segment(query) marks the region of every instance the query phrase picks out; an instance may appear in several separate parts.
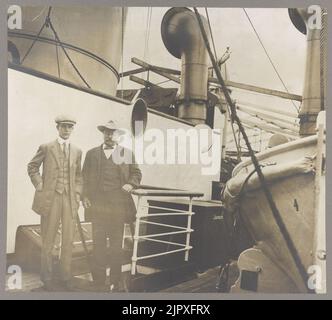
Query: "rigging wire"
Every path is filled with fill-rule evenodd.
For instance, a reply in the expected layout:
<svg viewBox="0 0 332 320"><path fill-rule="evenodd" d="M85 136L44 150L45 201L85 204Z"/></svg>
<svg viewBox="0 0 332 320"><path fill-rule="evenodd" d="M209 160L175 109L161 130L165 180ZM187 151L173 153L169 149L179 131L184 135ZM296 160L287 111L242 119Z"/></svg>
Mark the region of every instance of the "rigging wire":
<svg viewBox="0 0 332 320"><path fill-rule="evenodd" d="M169 79L167 80L165 80L155 84L157 85L157 86L171 81L173 80Z"/></svg>
<svg viewBox="0 0 332 320"><path fill-rule="evenodd" d="M285 131L285 133L288 133L289 130L291 133L296 135L298 133L297 128L292 129L288 128L281 123L278 124L278 121L276 122L272 120L264 119L263 117L256 115L249 114L249 117L245 118L249 120L258 119L266 124L270 124L276 127L276 129L286 130Z"/></svg>
<svg viewBox="0 0 332 320"><path fill-rule="evenodd" d="M214 51L215 60L218 61L218 57L217 55L215 43L212 30L210 19L207 7L205 7L205 10L208 23L209 29L210 34L213 47ZM236 135L234 128L234 123L232 119L231 122L230 120L233 136L237 151L237 157L238 161L241 161L241 152L240 147L237 140ZM228 110L228 113L231 114L230 110Z"/></svg>
<svg viewBox="0 0 332 320"><path fill-rule="evenodd" d="M50 7L49 10L48 17L47 15L46 22L47 26L49 26L53 32L56 39L59 42L62 49L64 53L74 69L81 79L85 84L88 88L92 88L90 86L84 78L70 57L66 50L62 44L54 27L51 21L50 16L52 7Z"/></svg>
<svg viewBox="0 0 332 320"><path fill-rule="evenodd" d="M146 59L147 43L148 30L149 20L149 13L150 7L148 7L147 10L146 27L145 29L144 42L143 58L144 62Z"/></svg>
<svg viewBox="0 0 332 320"><path fill-rule="evenodd" d="M243 10L250 24L260 43L264 51L274 70L282 84L287 93L290 93L286 85L277 69L268 52L261 39L261 38L258 33L252 22L252 21L245 8L243 8ZM298 108L293 100L290 100L297 111L298 114L299 112L299 108Z"/></svg>
<svg viewBox="0 0 332 320"><path fill-rule="evenodd" d="M152 7L148 7L146 24L145 37L144 44L143 61L147 61L149 60L148 53L149 48L148 48L150 33L151 25L152 11ZM146 73L146 81L149 81L149 75L150 77L149 70ZM141 77L143 80L144 73L143 74L142 72Z"/></svg>
<svg viewBox="0 0 332 320"><path fill-rule="evenodd" d="M277 123L288 126L295 130L297 130L299 127L298 123L292 119L279 117L275 114L271 113L270 114L266 113L263 111L256 110L249 107L248 106L247 110L245 105L238 105L240 106L236 108L243 114L246 115L250 115L254 117L260 117L264 119L266 120L264 121L274 121Z"/></svg>
<svg viewBox="0 0 332 320"><path fill-rule="evenodd" d="M49 6L48 13L42 26L36 36L35 36L33 41L31 45L22 59L20 63L22 65L23 63L30 53L33 47L38 40L41 33L45 27L50 27L54 35L54 37L57 43L59 43L59 44L67 58L76 72L84 83L85 83L88 88L91 88L78 69L70 57L61 41L60 40L56 31L51 21L51 17L52 6ZM59 73L59 65L58 63L58 75Z"/></svg>
<svg viewBox="0 0 332 320"><path fill-rule="evenodd" d="M265 106L251 102L239 99L235 100L237 101L239 105L243 105L248 107L251 108L259 109L263 111L281 114L282 115L288 118L296 119L297 117L297 115L295 113L288 111L283 110L281 111L274 107L267 107L265 104ZM269 97L268 95L267 97Z"/></svg>
<svg viewBox="0 0 332 320"><path fill-rule="evenodd" d="M241 157L240 155L241 153L239 145L237 140L236 133L234 128L234 124L233 120L230 120L232 131L234 139L234 141L237 151L237 158L240 162L241 161ZM229 109L227 112L230 114L230 113Z"/></svg>
<svg viewBox="0 0 332 320"><path fill-rule="evenodd" d="M148 48L150 33L151 25L152 11L152 7L148 7L147 18L146 26L145 37L145 43L144 48L143 59L144 61L148 61L148 54L149 46Z"/></svg>
<svg viewBox="0 0 332 320"><path fill-rule="evenodd" d="M225 80L227 81L228 79L227 62L226 60L224 63Z"/></svg>
<svg viewBox="0 0 332 320"><path fill-rule="evenodd" d="M24 64L23 63L27 57L30 53L32 49L37 41L40 35L47 23L47 19L49 18L51 10L51 7L49 7L48 13L46 18L42 26L37 34L34 39L30 47L29 47L27 51L23 57L20 63L20 64Z"/></svg>
<svg viewBox="0 0 332 320"><path fill-rule="evenodd" d="M58 77L61 78L60 73L60 68L59 57L58 46L57 44L55 45L56 49L56 57L57 63ZM55 37L54 38L56 41Z"/></svg>
<svg viewBox="0 0 332 320"><path fill-rule="evenodd" d="M33 22L38 19L39 19L39 18L44 12L47 8L47 6L43 7L43 8L40 13L31 20Z"/></svg>
<svg viewBox="0 0 332 320"><path fill-rule="evenodd" d="M209 29L210 33L213 46L215 58L217 62L218 60L215 44L213 35L212 30L212 29L209 16L207 7L205 7L205 10L207 18Z"/></svg>

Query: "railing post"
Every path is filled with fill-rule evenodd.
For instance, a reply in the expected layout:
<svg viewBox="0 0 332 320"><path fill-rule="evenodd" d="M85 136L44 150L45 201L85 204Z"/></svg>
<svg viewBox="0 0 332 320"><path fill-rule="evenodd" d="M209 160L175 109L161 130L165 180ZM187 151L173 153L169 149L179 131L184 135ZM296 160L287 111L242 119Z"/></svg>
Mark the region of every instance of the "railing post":
<svg viewBox="0 0 332 320"><path fill-rule="evenodd" d="M133 239L133 249L131 269L131 274L134 275L136 274L137 261L169 254L185 251L185 261L189 261L189 252L192 248L190 245L190 234L193 230L191 228L193 210L193 198L202 196L205 194L194 192L190 192L182 190L160 190L156 189L151 191L141 190L133 190L133 195L138 196L138 198L135 229ZM189 197L189 206L188 210L174 210L170 212L151 214L142 214L141 205L142 199L145 197L157 197L163 196ZM187 215L187 227L181 227L165 224L160 224L162 226L181 229L181 231L161 233L162 234L153 234L144 236L140 235L140 225L142 221L146 223L148 222L143 219L156 216L163 216L165 215ZM162 252L146 256L138 256L138 243L140 239L151 241L167 243L171 245L180 246L181 248L179 249ZM176 243L162 240L152 239L154 237L158 237L173 234L180 234L178 233L186 234L185 243ZM161 210L168 209L160 207ZM154 223L158 225L159 223Z"/></svg>
<svg viewBox="0 0 332 320"><path fill-rule="evenodd" d="M185 252L185 261L188 261L189 257L189 248L188 250L190 243L190 237L191 231L190 233L191 228L192 210L192 202L193 198L191 195L189 198L189 206L188 213L187 227L186 242L186 246L187 250Z"/></svg>
<svg viewBox="0 0 332 320"><path fill-rule="evenodd" d="M132 257L131 274L134 275L135 275L136 271L137 258L138 244L139 236L140 218L140 208L141 196L138 196L137 210L136 214L136 218L134 238L133 253Z"/></svg>

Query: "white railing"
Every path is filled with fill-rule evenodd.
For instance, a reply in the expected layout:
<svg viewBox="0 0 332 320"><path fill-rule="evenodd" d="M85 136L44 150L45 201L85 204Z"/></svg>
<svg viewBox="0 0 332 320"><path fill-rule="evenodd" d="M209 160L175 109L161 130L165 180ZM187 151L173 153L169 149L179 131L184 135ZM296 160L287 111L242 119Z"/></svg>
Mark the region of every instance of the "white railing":
<svg viewBox="0 0 332 320"><path fill-rule="evenodd" d="M203 196L203 194L184 191L172 190L161 190L155 189L153 190L137 189L132 192L132 194L138 196L137 210L135 228L133 239L134 240L132 260L131 270L131 274L135 276L137 262L141 260L172 254L184 251L185 253L184 261L188 261L189 257L189 251L193 248L190 245L190 234L194 231L191 227L192 217L194 213L192 210L193 202L193 198ZM151 206L147 205L141 205L144 197L189 197L188 210L173 209L168 207ZM140 240L148 241L166 244L178 247L178 249L170 250L143 256L138 256L138 248ZM164 217L167 216L187 216L187 224L185 228L177 225L166 224L153 221L148 221L148 218L157 217ZM150 234L144 235L140 235L141 226L142 224L149 225L154 225L174 229L177 231L172 231L161 233ZM185 243L181 243L158 239L155 238L166 236L176 235L178 234L186 234ZM155 209L159 209L163 212L148 213L149 208ZM142 209L148 209L145 214Z"/></svg>

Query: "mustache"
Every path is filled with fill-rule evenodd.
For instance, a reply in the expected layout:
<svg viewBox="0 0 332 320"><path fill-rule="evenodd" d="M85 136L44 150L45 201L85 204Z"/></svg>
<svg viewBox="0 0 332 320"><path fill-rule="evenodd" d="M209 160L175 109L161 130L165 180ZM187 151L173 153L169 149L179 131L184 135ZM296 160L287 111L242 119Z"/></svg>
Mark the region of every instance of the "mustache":
<svg viewBox="0 0 332 320"><path fill-rule="evenodd" d="M116 141L112 139L104 139L104 142L111 142L113 144L117 144L117 141Z"/></svg>

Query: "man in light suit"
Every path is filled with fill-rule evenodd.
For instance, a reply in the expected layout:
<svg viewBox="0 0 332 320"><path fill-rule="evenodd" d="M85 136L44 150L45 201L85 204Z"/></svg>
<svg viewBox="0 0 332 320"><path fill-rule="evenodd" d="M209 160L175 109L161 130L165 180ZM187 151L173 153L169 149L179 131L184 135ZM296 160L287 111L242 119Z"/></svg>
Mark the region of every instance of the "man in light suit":
<svg viewBox="0 0 332 320"><path fill-rule="evenodd" d="M117 145L115 135L122 132L112 120L107 123L97 127L103 134L104 144L88 151L83 166L83 178L84 182L83 195L83 204L86 209L86 216L91 216L92 226L94 267L93 276L95 284L101 288L105 288L106 278L106 269L108 264L111 269L111 276L110 280L112 291L118 291L121 279L122 253L122 246L124 223L132 223L135 221L136 209L134 202L130 193L132 189L139 186L141 179L141 172L135 161L133 154L129 150ZM110 248L107 248L107 239L109 239ZM126 159L130 161L120 161L118 160L123 156L122 160Z"/></svg>
<svg viewBox="0 0 332 320"><path fill-rule="evenodd" d="M56 140L40 146L36 154L28 165L28 173L33 184L36 189L32 209L41 216L41 233L42 239L41 262L41 280L43 281L45 289L51 291L55 288L52 280L53 266L52 252L54 247L57 234L61 223L61 238L60 275L62 282L62 286L67 290L73 290L71 270L72 248L76 217L82 190L82 184L81 163L82 151L69 142L69 138L76 122L71 116L60 115L55 119L58 136ZM41 165L43 169L41 174L40 170Z"/></svg>

